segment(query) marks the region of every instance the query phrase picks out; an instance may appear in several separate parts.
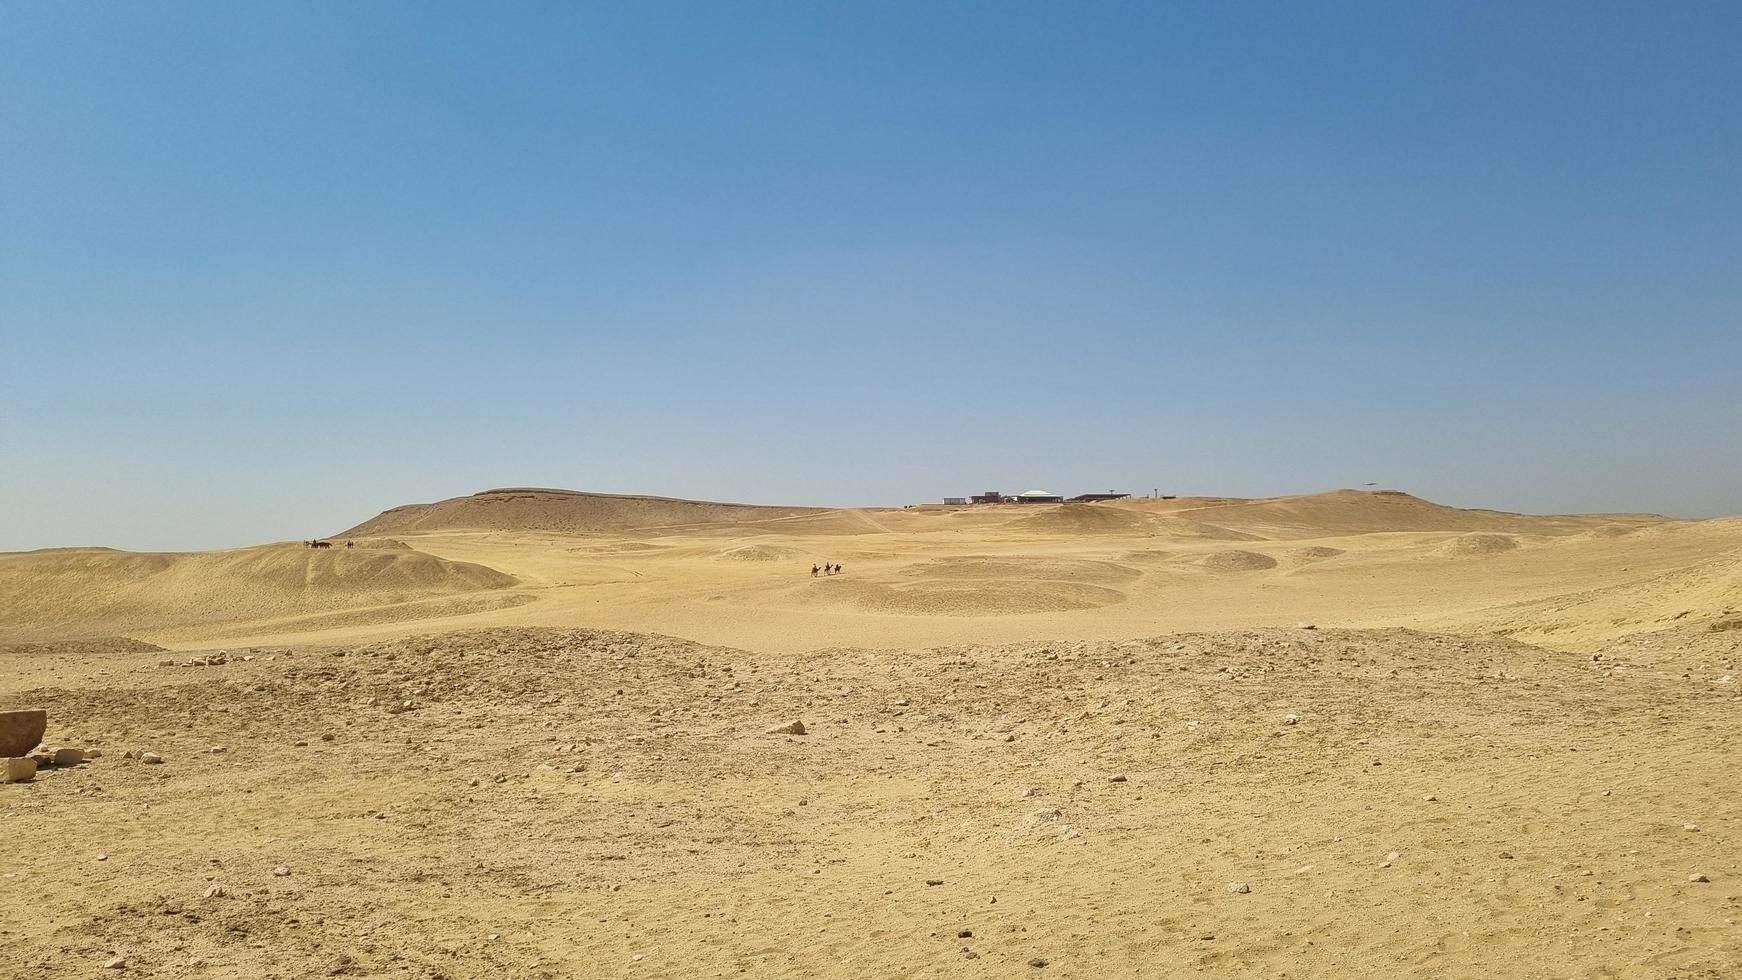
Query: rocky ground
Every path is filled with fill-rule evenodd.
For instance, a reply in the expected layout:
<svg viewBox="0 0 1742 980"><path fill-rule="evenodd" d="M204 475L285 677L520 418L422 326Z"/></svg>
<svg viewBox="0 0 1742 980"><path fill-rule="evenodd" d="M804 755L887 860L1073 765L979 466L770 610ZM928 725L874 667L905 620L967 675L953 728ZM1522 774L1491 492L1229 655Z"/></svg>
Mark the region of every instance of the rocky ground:
<svg viewBox="0 0 1742 980"><path fill-rule="evenodd" d="M0 976L313 977L903 976L1604 977L1718 978L1742 975L1742 685L1732 683L1742 631L1657 634L1574 655L1506 641L1384 630L1275 630L989 647L764 654L628 633L507 628L344 647L232 649L220 658L125 643L1 649L0 707L48 707L51 744L100 749L102 757L0 788L0 825L15 845L0 853ZM769 732L800 719L807 735Z"/></svg>

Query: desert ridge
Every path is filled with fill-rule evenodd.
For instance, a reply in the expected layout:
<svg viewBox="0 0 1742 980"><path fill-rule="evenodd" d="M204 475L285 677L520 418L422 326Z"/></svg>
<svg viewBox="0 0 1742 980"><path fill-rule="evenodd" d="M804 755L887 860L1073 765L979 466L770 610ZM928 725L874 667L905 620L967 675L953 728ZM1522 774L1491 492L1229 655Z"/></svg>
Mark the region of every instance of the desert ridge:
<svg viewBox="0 0 1742 980"><path fill-rule="evenodd" d="M225 551L149 554L83 548L0 555L0 638L17 641L122 635L182 649L213 644L377 640L433 630L523 625L644 630L753 649L935 644L984 640L1014 642L1049 635L1113 640L1184 631L1311 622L1350 627L1413 626L1505 635L1574 648L1636 632L1722 621L1742 611L1742 520L1689 521L1640 514L1539 516L1449 507L1399 492L1350 490L1271 498L1133 499L1090 503L854 508L774 507L553 490L511 489L394 508L327 539L337 547L315 550L288 543ZM810 576L818 564L843 566L840 575Z"/></svg>

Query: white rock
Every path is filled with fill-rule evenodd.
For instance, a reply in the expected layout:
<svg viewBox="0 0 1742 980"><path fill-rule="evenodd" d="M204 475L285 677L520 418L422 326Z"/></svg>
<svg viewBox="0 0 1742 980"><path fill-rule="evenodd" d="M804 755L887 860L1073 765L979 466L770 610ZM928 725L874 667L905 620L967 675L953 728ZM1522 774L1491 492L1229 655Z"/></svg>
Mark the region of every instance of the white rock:
<svg viewBox="0 0 1742 980"><path fill-rule="evenodd" d="M161 764L164 760L162 756L156 753L147 751L139 754L139 761L145 764Z"/></svg>
<svg viewBox="0 0 1742 980"><path fill-rule="evenodd" d="M291 874L290 868L281 865L275 868L274 867L272 874L275 876L283 877Z"/></svg>
<svg viewBox="0 0 1742 980"><path fill-rule="evenodd" d="M1241 882L1228 884L1227 888L1230 893L1239 894L1247 894L1251 892L1251 887L1249 883Z"/></svg>

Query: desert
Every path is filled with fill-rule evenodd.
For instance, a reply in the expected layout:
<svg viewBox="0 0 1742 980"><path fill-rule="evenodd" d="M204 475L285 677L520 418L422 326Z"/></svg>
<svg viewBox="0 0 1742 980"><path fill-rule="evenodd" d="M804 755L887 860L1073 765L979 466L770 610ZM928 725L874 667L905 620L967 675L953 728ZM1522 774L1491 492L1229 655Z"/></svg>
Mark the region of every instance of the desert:
<svg viewBox="0 0 1742 980"><path fill-rule="evenodd" d="M0 1L0 980L1742 980L1742 3L917 2Z"/></svg>
<svg viewBox="0 0 1742 980"><path fill-rule="evenodd" d="M1628 514L1541 516L1445 507L1399 491L1343 490L1300 496L882 508L767 508L555 490L509 489L394 509L323 539L194 554L62 549L0 555L0 708L47 709L47 746L34 779L0 786L0 813L16 847L0 859L6 976L316 977L829 976L1527 976L1724 977L1742 966L1736 919L1742 911L1742 799L1731 770L1742 740L1736 658L1742 631L1742 521Z"/></svg>

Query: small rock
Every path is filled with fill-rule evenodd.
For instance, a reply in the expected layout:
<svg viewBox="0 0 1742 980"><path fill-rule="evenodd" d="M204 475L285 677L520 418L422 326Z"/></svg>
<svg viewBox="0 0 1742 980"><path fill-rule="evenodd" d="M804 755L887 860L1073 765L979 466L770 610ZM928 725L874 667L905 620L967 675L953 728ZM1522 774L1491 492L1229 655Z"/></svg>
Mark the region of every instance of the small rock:
<svg viewBox="0 0 1742 980"><path fill-rule="evenodd" d="M223 885L214 883L207 888L203 893L203 897L208 898L219 898L227 896L227 890Z"/></svg>
<svg viewBox="0 0 1742 980"><path fill-rule="evenodd" d="M924 883L928 886L939 886L944 884L944 879L927 879Z"/></svg>
<svg viewBox="0 0 1742 980"><path fill-rule="evenodd" d="M49 750L50 763L57 767L77 765L85 761L86 754L81 749L66 747L57 747Z"/></svg>
<svg viewBox="0 0 1742 980"><path fill-rule="evenodd" d="M109 856L105 853L100 853L96 855L95 860L99 862L106 862Z"/></svg>
<svg viewBox="0 0 1742 980"><path fill-rule="evenodd" d="M786 724L775 727L768 730L768 734L807 735L807 728L801 720L794 720Z"/></svg>
<svg viewBox="0 0 1742 980"><path fill-rule="evenodd" d="M1684 823L1682 830L1689 832L1699 832L1699 827L1693 823Z"/></svg>
<svg viewBox="0 0 1742 980"><path fill-rule="evenodd" d="M208 754L224 754L228 752L227 746L219 745L215 745L208 749Z"/></svg>
<svg viewBox="0 0 1742 980"><path fill-rule="evenodd" d="M0 761L0 784L32 781L35 777L37 772L37 765L34 760L27 758L7 758Z"/></svg>
<svg viewBox="0 0 1742 980"><path fill-rule="evenodd" d="M1283 720L1284 725L1295 725L1299 723L1301 719L1299 715L1295 714L1287 714Z"/></svg>
<svg viewBox="0 0 1742 980"><path fill-rule="evenodd" d="M1044 968L1050 963L1046 958L1038 957L1034 957L1027 961L1028 965L1035 968Z"/></svg>
<svg viewBox="0 0 1742 980"><path fill-rule="evenodd" d="M154 752L141 752L139 756L139 761L145 764L161 764L164 760L162 756Z"/></svg>
<svg viewBox="0 0 1742 980"><path fill-rule="evenodd" d="M1111 783L1124 783L1128 781L1128 776L1121 774L1108 777L1108 781Z"/></svg>
<svg viewBox="0 0 1742 980"><path fill-rule="evenodd" d="M1701 883L1709 883L1711 879L1705 873L1695 873L1688 877L1688 882Z"/></svg>
<svg viewBox="0 0 1742 980"><path fill-rule="evenodd" d="M281 865L274 868L272 874L279 877L289 876L291 873L290 869L285 866Z"/></svg>
<svg viewBox="0 0 1742 980"><path fill-rule="evenodd" d="M1227 886L1227 890L1231 893L1238 894L1249 894L1251 891L1250 883L1240 882L1238 883L1232 883Z"/></svg>
<svg viewBox="0 0 1742 980"><path fill-rule="evenodd" d="M957 932L957 938L973 938L974 934L971 929L962 929Z"/></svg>
<svg viewBox="0 0 1742 980"><path fill-rule="evenodd" d="M104 965L104 969L119 970L124 970L127 965L125 958L117 956L107 961Z"/></svg>
<svg viewBox="0 0 1742 980"><path fill-rule="evenodd" d="M1316 625L1312 623L1303 621L1296 624L1296 628L1306 630L1316 630Z"/></svg>

